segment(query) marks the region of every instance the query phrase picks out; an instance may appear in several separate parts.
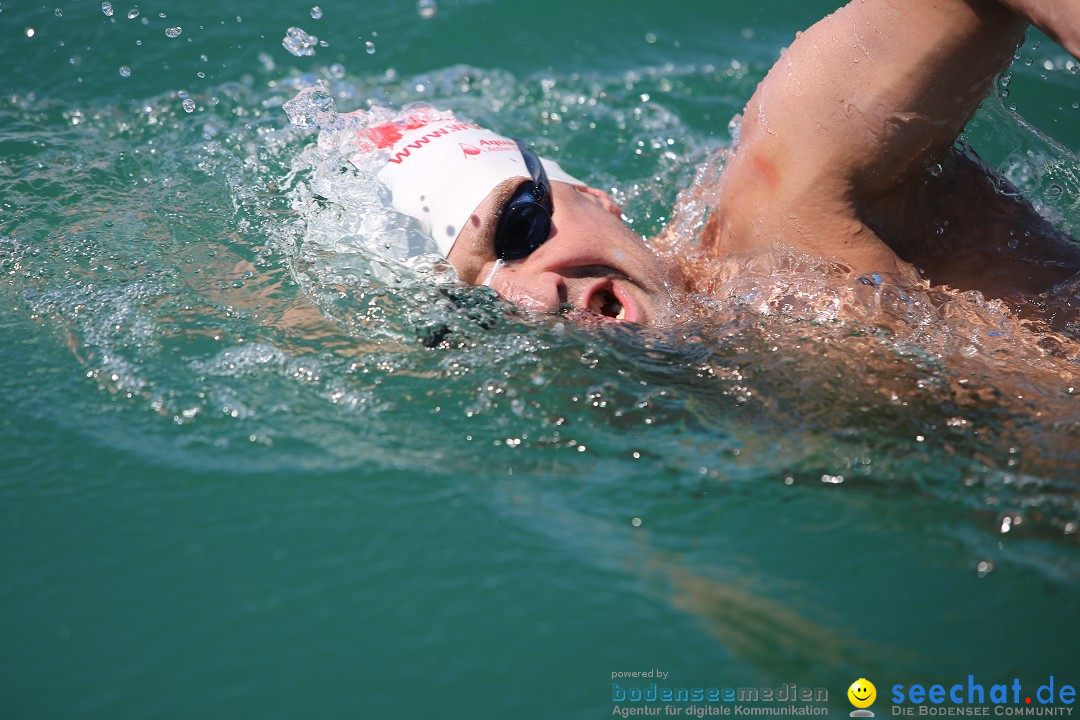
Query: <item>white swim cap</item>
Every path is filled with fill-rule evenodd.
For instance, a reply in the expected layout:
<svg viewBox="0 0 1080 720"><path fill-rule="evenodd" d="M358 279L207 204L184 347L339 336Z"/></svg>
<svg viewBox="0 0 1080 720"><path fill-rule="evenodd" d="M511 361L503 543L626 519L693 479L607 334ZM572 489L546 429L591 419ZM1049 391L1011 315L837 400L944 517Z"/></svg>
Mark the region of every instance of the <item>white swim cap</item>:
<svg viewBox="0 0 1080 720"><path fill-rule="evenodd" d="M458 120L450 113L437 111L429 107L421 107L394 121L359 130L356 163L375 150L386 150L385 165L376 175L391 190L393 207L398 211L417 219L436 244L443 256L447 256L472 213L495 187L510 178L531 179L515 141L478 125ZM541 159L549 180L557 180L580 186L584 184L561 169L555 161Z"/></svg>

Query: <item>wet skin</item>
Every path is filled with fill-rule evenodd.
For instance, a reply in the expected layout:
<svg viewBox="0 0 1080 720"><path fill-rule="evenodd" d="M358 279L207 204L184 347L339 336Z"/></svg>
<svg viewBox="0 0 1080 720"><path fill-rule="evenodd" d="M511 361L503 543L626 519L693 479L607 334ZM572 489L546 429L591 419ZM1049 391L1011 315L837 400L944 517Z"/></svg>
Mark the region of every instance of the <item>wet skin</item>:
<svg viewBox="0 0 1080 720"><path fill-rule="evenodd" d="M797 37L760 84L745 109L738 144L714 188L713 209L699 239L703 251L719 259L757 255L787 248L843 265L856 274L883 273L911 283L919 270L928 281L1005 300L1038 318L1059 323L1071 322L1077 311L1022 306L1080 270L1080 259L1070 240L1042 221L1031 207L1005 207L995 179L974 164L951 157L953 143L1012 56L1030 18L1075 54L1080 50L1080 4L1041 0L859 0L837 10ZM531 256L501 269L489 284L507 300L540 312L570 306L622 321L662 325L671 315L670 274L619 217L604 194L556 182L553 186L555 234ZM484 284L495 260L490 239L499 210L518 181L509 181L495 189L479 207L449 255L463 281ZM944 239L935 228L952 228Z"/></svg>
<svg viewBox="0 0 1080 720"><path fill-rule="evenodd" d="M546 242L526 258L508 262L497 271L489 284L500 296L521 307L538 312L556 312L570 308L588 311L613 320L645 324L663 324L671 314L670 271L622 221L618 207L601 191L556 181L550 184L554 211L552 234ZM448 256L462 280L474 285L484 285L496 263L492 240L499 213L508 198L523 180L511 179L499 185L473 213Z"/></svg>

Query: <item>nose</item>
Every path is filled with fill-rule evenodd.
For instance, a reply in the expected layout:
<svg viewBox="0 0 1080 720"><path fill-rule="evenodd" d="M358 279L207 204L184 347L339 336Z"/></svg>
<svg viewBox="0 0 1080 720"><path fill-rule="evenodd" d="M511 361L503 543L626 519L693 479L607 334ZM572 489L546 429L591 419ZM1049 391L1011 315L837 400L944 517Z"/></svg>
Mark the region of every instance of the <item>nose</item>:
<svg viewBox="0 0 1080 720"><path fill-rule="evenodd" d="M521 307L538 312L556 312L563 303L567 302L567 291L564 278L558 273L549 271L531 272L524 266L527 261L508 262L499 270L491 283L491 287L503 298Z"/></svg>

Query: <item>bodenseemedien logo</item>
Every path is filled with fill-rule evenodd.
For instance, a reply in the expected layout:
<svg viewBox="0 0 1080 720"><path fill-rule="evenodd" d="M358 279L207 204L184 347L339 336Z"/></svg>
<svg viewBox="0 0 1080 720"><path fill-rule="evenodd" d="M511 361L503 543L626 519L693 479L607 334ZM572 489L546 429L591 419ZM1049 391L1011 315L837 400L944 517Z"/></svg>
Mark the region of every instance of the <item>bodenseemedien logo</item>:
<svg viewBox="0 0 1080 720"><path fill-rule="evenodd" d="M847 693L848 698L851 703L856 709L850 713L850 717L874 717L874 712L868 709L872 705L876 698L876 688L871 682L864 678L860 678L849 686Z"/></svg>

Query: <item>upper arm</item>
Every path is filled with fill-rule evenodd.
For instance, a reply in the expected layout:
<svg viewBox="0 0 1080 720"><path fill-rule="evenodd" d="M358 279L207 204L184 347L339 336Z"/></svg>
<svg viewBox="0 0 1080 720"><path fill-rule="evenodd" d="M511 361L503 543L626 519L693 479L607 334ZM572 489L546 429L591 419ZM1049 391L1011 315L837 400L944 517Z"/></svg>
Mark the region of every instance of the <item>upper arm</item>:
<svg viewBox="0 0 1080 720"><path fill-rule="evenodd" d="M721 252L735 252L787 245L847 263L857 269L893 271L898 259L861 221L859 207L886 194L921 172L929 156L949 148L1022 38L1023 23L994 0L856 0L827 17L799 36L774 66L746 106L738 147L720 182L720 206L711 237L704 238Z"/></svg>

